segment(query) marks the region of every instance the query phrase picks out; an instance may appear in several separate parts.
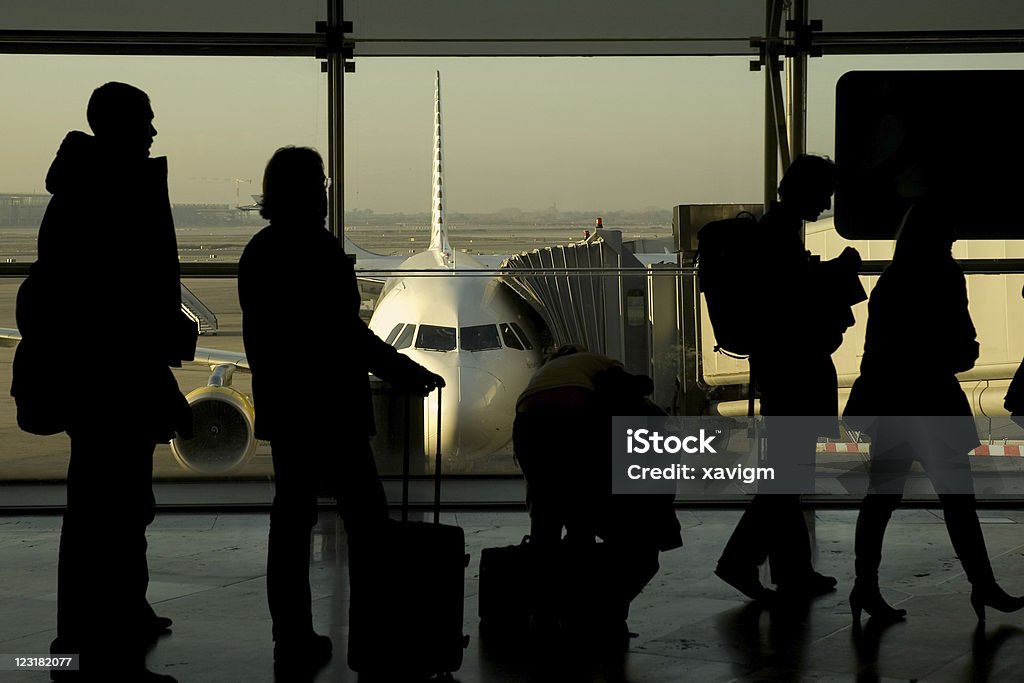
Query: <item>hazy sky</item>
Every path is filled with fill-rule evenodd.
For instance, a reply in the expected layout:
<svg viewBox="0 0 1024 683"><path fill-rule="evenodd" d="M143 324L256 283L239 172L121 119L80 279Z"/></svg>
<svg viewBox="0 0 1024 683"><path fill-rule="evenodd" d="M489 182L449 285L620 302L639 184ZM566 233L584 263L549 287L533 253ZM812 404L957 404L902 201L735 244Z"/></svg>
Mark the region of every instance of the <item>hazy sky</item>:
<svg viewBox="0 0 1024 683"><path fill-rule="evenodd" d="M508 207L537 209L555 205L564 210L667 209L682 203L759 201L761 192L763 75L748 71L746 58L361 58L355 74L346 75L346 208L429 212L431 131L434 71L442 71L448 211L493 211ZM152 153L170 157L172 202L232 203L258 192L264 164L275 148L286 144L311 145L326 153L326 85L316 60L297 58L129 57L0 55L0 82L6 107L0 135L0 192L43 192L44 174L63 135L70 129L86 129L85 106L92 89L108 80L123 80L145 89L152 98L159 133ZM808 149L814 152L832 154L833 89L837 77L849 69L940 68L1024 68L1022 55L973 55L812 59Z"/></svg>

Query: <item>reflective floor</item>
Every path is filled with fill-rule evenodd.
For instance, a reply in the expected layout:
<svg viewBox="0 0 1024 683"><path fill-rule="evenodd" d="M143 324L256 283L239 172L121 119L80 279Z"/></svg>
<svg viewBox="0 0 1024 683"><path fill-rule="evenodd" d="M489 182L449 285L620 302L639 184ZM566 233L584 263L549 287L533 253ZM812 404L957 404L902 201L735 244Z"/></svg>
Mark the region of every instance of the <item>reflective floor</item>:
<svg viewBox="0 0 1024 683"><path fill-rule="evenodd" d="M443 521L464 526L471 562L466 575L465 630L472 638L456 680L466 683L502 681L565 680L661 682L690 681L1018 681L1024 679L1024 611L1010 615L990 613L987 627L979 632L968 601L969 586L952 551L940 514L926 510L897 511L887 536L882 573L883 590L892 603L909 610L908 620L883 629L867 627L855 637L846 600L852 582L855 511L820 511L815 518L817 567L839 578L839 591L817 599L805 607L762 611L712 575L713 563L739 515L739 511L679 511L686 547L661 555L662 570L632 606L629 628L639 634L624 654L563 652L566 661L538 663L521 644L481 635L476 616L480 549L519 542L529 525L525 512L447 513ZM166 514L159 515L150 532L151 600L159 613L175 619L174 632L160 640L149 656L149 668L192 682L272 681L272 648L264 582L268 520L265 514ZM54 580L60 517L0 517L0 654L43 654L54 635ZM345 665L348 594L344 534L326 513L316 531L312 573L315 620L318 630L334 637L335 657L316 681L356 681ZM984 510L980 513L997 577L1010 593L1024 593L1024 512ZM47 681L47 672L0 671L0 681ZM417 582L416 567L409 567L409 582Z"/></svg>

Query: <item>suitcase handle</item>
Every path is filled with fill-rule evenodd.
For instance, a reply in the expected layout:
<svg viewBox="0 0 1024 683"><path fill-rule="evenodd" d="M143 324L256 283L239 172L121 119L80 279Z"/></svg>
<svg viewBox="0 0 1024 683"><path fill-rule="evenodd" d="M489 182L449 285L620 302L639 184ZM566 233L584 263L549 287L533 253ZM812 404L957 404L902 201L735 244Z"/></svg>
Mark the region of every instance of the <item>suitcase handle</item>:
<svg viewBox="0 0 1024 683"><path fill-rule="evenodd" d="M441 420L442 392L441 387L437 387L438 398L437 405L437 416L436 445L434 483L434 523L439 525L440 521L441 476L441 445L440 441L442 433L441 430Z"/></svg>
<svg viewBox="0 0 1024 683"><path fill-rule="evenodd" d="M410 440L411 406L411 394L407 392L405 395L404 410L404 421L405 425L404 434L402 478L401 511L401 520L404 522L408 521L409 487L410 471Z"/></svg>
<svg viewBox="0 0 1024 683"><path fill-rule="evenodd" d="M405 404L405 435L403 452L401 518L403 522L408 520L410 466L410 432L411 410L411 394L407 393ZM436 444L434 476L434 487L433 520L435 524L440 524L441 472L442 474L441 457L441 419L442 389L438 387L437 415Z"/></svg>

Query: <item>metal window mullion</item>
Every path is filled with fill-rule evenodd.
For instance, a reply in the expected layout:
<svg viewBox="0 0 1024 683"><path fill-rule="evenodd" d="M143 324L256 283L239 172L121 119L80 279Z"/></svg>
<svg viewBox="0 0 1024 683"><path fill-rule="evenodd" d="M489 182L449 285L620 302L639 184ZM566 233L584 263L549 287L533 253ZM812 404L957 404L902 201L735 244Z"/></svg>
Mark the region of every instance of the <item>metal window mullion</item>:
<svg viewBox="0 0 1024 683"><path fill-rule="evenodd" d="M789 128L790 158L795 159L806 151L807 92L808 88L808 54L800 50L795 56L790 58L790 69L788 74L789 86ZM794 0L791 8L792 18L798 26L805 26L808 22L808 0Z"/></svg>
<svg viewBox="0 0 1024 683"><path fill-rule="evenodd" d="M344 227L343 223L344 207L344 75L345 71L344 56L340 50L333 49L326 52L328 87L328 174L332 181L328 191L328 225L330 232L344 245ZM343 0L328 0L328 33L336 32L340 34L343 28Z"/></svg>
<svg viewBox="0 0 1024 683"><path fill-rule="evenodd" d="M776 53L771 41L778 36L782 10L782 0L766 0L766 17L762 67L765 71L764 108L764 183L763 187L764 205L766 209L775 198L778 179L778 131L775 118L775 101L772 78L773 64Z"/></svg>

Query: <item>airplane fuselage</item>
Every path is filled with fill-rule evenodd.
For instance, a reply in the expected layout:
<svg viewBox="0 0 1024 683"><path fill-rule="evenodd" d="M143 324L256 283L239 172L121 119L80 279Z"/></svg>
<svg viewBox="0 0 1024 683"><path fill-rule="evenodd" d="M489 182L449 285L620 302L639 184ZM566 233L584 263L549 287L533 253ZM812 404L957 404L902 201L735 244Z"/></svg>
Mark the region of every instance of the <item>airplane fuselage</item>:
<svg viewBox="0 0 1024 683"><path fill-rule="evenodd" d="M517 398L541 362L538 335L525 311L526 304L494 275L467 273L464 269L483 269L487 267L470 256L459 254L457 269L447 268L438 252L426 251L406 259L401 268L432 271L424 274L397 275L390 278L383 289L369 324L371 330L420 364L443 377L447 385L442 393L441 453L448 457L469 457L499 452L509 445ZM433 452L435 445L437 393L429 395L425 412L426 452Z"/></svg>

